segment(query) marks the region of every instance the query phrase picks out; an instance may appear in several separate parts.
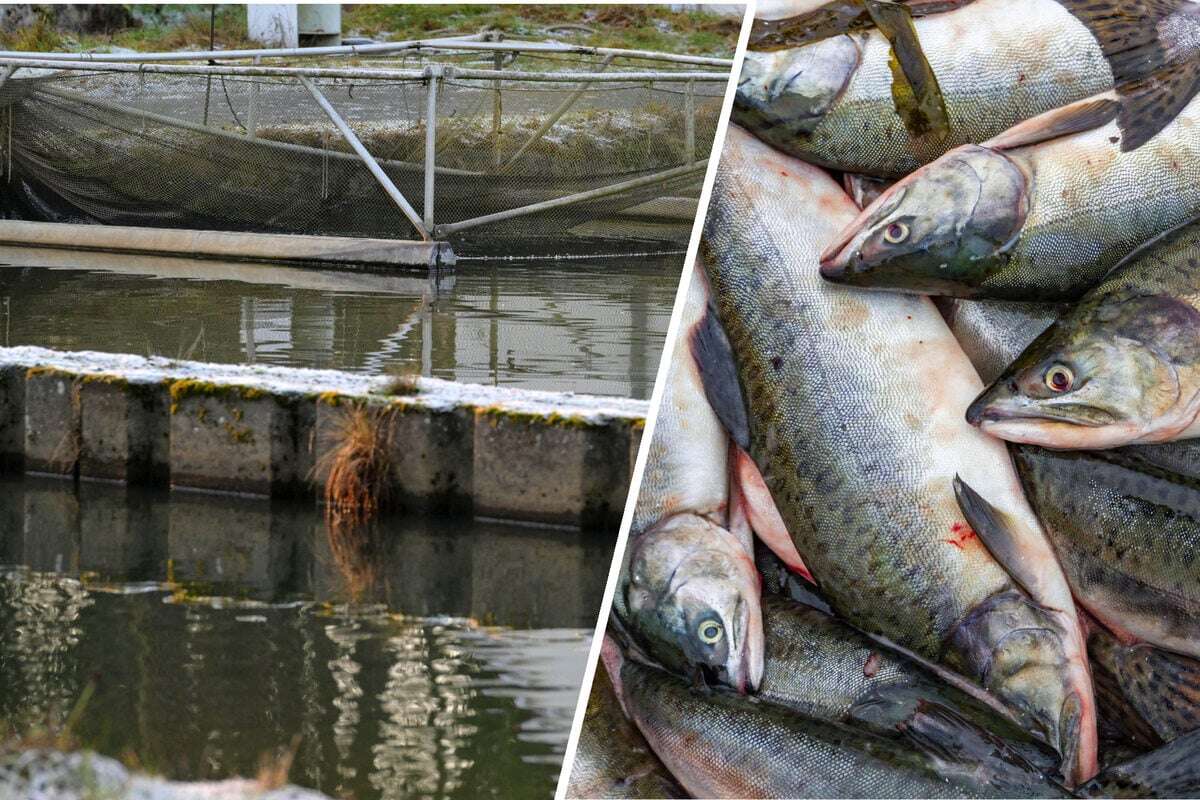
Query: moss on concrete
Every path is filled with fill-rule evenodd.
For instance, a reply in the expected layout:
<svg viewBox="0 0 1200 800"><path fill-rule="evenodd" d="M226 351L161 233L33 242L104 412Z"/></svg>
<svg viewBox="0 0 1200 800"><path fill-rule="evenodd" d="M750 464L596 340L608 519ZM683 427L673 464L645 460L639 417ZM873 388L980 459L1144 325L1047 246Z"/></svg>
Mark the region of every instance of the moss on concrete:
<svg viewBox="0 0 1200 800"><path fill-rule="evenodd" d="M254 400L268 397L269 393L263 390L247 386L216 383L191 379L181 379L170 382L169 387L171 402L170 410L172 414L177 412L180 404L184 399L195 397L209 397L227 400Z"/></svg>

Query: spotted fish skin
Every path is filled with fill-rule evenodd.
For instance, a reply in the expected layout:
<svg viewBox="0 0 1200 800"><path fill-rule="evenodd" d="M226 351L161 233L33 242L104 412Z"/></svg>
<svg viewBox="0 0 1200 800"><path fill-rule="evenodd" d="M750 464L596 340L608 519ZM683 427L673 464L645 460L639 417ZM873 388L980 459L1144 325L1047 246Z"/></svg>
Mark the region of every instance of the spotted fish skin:
<svg viewBox="0 0 1200 800"><path fill-rule="evenodd" d="M1025 500L1004 444L973 431L960 416L979 379L928 299L891 294L857 292L823 283L817 271L817 253L855 211L850 199L821 171L775 151L736 128L730 128L717 177L702 246L715 304L734 351L752 426L750 448L801 555L836 613L867 632L882 634L932 660L949 664L1009 701L1075 765L1068 770L1079 780L1091 776L1095 766L1094 709L1083 639L1065 579L1056 568L1052 550ZM1042 566L1035 584L1036 602L1023 594L973 534L954 497L954 475L986 490L989 502L1002 508L1027 559Z"/></svg>
<svg viewBox="0 0 1200 800"><path fill-rule="evenodd" d="M1148 642L1193 657L1200 657L1200 624L1195 621L1200 608L1200 441L1186 440L1164 444L1131 446L1105 451L1060 452L1029 445L1015 445L1011 450L1028 499L1042 522L1077 599L1103 623ZM952 329L967 342L966 351L982 351L973 341L992 341L995 351L980 358L980 368L994 371L999 363L1013 360L1046 323L1037 306L1027 313L994 311L995 302L953 300ZM1179 282L1200 279L1200 271L1188 268L1189 248L1163 259L1161 255L1131 263L1129 268L1113 275L1096 294L1119 309L1131 298L1179 296ZM1099 311L1100 301L1068 311L1062 326L1078 315L1114 319L1114 313Z"/></svg>
<svg viewBox="0 0 1200 800"><path fill-rule="evenodd" d="M1013 453L1032 504L1040 515L1078 600L1100 621L1137 638L1194 657L1200 657L1200 482L1150 468L1121 451L1081 455L1021 446Z"/></svg>
<svg viewBox="0 0 1200 800"><path fill-rule="evenodd" d="M1079 796L1105 798L1200 798L1200 730L1183 736L1147 754L1109 768L1079 789Z"/></svg>
<svg viewBox="0 0 1200 800"><path fill-rule="evenodd" d="M789 50L747 53L739 82L732 119L783 151L828 168L883 177L900 177L958 145L986 140L1020 121L1113 87L1113 76L1099 44L1087 27L1055 0L976 0L963 8L914 19L914 27L941 89L950 122L950 137L940 141L912 137L895 105L889 41L875 28L838 36Z"/></svg>
<svg viewBox="0 0 1200 800"><path fill-rule="evenodd" d="M1041 790L1057 762L1054 754L1008 716L974 695L950 684L945 677L915 659L868 636L848 624L816 608L781 597L764 598L764 625L766 641L764 676L756 697L814 718L853 724L885 737L904 739L909 727L920 727L924 710L936 709L954 722L946 728L926 725L924 733L945 749L970 752L973 773L991 782L1008 780L1015 795Z"/></svg>
<svg viewBox="0 0 1200 800"><path fill-rule="evenodd" d="M1200 223L1191 222L1149 243L1073 306L1046 331L1028 346L968 409L968 415L987 432L1004 439L1065 449L1095 449L1200 437ZM1048 384L1050 371L1065 367L1070 377L1064 390Z"/></svg>
<svg viewBox="0 0 1200 800"><path fill-rule="evenodd" d="M1093 659L1094 674L1105 673L1140 722L1150 727L1157 738L1165 743L1200 728L1200 661L1161 649L1145 643L1123 644L1104 630L1096 630L1089 636L1089 651Z"/></svg>
<svg viewBox="0 0 1200 800"><path fill-rule="evenodd" d="M566 792L567 798L679 798L687 796L678 784L651 750L644 738L623 713L604 665L597 665Z"/></svg>
<svg viewBox="0 0 1200 800"><path fill-rule="evenodd" d="M929 755L872 734L835 723L810 719L777 707L722 692L702 692L660 670L626 659L621 667L620 690L629 714L659 757L692 796L715 798L803 797L808 798L911 797L1008 797L1000 787L969 786L940 775L938 761Z"/></svg>

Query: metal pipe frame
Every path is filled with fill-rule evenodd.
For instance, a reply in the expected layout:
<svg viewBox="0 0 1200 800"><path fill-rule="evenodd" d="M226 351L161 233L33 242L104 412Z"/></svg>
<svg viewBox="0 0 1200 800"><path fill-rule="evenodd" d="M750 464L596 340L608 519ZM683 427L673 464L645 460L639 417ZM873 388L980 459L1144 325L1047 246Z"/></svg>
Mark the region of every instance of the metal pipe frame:
<svg viewBox="0 0 1200 800"><path fill-rule="evenodd" d="M489 33L404 41L399 42L303 48L268 48L233 50L131 53L48 53L38 54L22 51L0 51L0 58L24 58L36 55L46 60L83 61L98 63L185 61L240 60L255 58L282 58L336 56L367 56L422 49L434 50L547 52L620 57L704 66L732 68L734 60L713 57L693 56L631 49L592 47L551 42L507 40L501 41L482 41Z"/></svg>
<svg viewBox="0 0 1200 800"><path fill-rule="evenodd" d="M299 80L309 92L322 110L330 119L392 200L414 227L424 241L431 241L431 235L416 212L375 159L361 142L353 131L320 91L308 78L302 76ZM426 171L427 191L431 183L427 164Z"/></svg>
<svg viewBox="0 0 1200 800"><path fill-rule="evenodd" d="M543 123L521 146L510 158L501 165L500 171L504 171L520 158L523 154L546 134L553 126L575 103L587 90L588 86L584 82L572 94L565 98ZM613 56L607 56L597 68L597 72L603 71L611 64L614 58Z"/></svg>
<svg viewBox="0 0 1200 800"><path fill-rule="evenodd" d="M244 144L249 137L151 112L89 97L81 94L48 86L40 86L39 91L69 101L91 106L105 111L152 121L159 124L219 137ZM328 150L256 137L254 142L256 146L343 160L360 161L355 154ZM418 171L423 168L421 164L392 160L381 160L380 164L410 171ZM480 176L487 173L443 167L436 169L440 174L470 176Z"/></svg>
<svg viewBox="0 0 1200 800"><path fill-rule="evenodd" d="M360 80L424 81L426 74L424 69L395 70L368 68L259 67L239 65L190 65L61 61L22 57L0 57L0 65L74 71L164 74L323 78ZM478 80L520 82L577 82L600 83L641 82L684 82L689 81L725 83L730 79L728 73L682 71L630 72L611 73L502 71L459 68L453 65L438 64L446 80Z"/></svg>
<svg viewBox="0 0 1200 800"><path fill-rule="evenodd" d="M432 230L434 225L436 139L437 92L442 70L436 67L430 67L426 95L424 174L424 198L423 215L424 225L427 230Z"/></svg>
<svg viewBox="0 0 1200 800"><path fill-rule="evenodd" d="M705 171L708 161L701 161L630 180L591 190L457 222L439 225L434 228L434 235L439 238L471 228L572 205L613 195L628 190Z"/></svg>

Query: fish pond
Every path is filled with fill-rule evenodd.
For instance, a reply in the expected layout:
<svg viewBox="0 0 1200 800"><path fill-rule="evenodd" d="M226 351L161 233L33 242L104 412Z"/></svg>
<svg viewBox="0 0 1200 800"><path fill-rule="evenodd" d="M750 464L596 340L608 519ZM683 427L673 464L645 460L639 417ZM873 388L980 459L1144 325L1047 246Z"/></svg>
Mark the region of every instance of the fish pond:
<svg viewBox="0 0 1200 800"><path fill-rule="evenodd" d="M92 350L225 363L252 363L336 369L373 374L392 372L414 373L462 382L647 399L651 393L683 261L681 254L516 260L475 257L461 261L453 272L428 276L414 273L385 275L157 257L2 247L0 251L0 346L37 345L66 350Z"/></svg>
<svg viewBox="0 0 1200 800"><path fill-rule="evenodd" d="M173 779L206 779L256 774L264 760L292 753L289 781L339 797L364 798L550 796L553 792L612 552L611 538L558 530L416 516L386 516L369 529L338 530L310 505L241 497L133 489L113 484L26 477L0 480L0 724L6 737L67 726L77 744Z"/></svg>

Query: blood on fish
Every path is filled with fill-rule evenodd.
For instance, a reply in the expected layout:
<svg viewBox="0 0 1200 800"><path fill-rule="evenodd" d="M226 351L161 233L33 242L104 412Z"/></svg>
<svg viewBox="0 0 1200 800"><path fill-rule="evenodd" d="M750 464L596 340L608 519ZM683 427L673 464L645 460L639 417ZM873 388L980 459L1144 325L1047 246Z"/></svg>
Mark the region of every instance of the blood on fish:
<svg viewBox="0 0 1200 800"><path fill-rule="evenodd" d="M951 526L951 538L943 540L961 550L964 549L967 542L977 537L977 534L967 525L961 522L954 522Z"/></svg>

